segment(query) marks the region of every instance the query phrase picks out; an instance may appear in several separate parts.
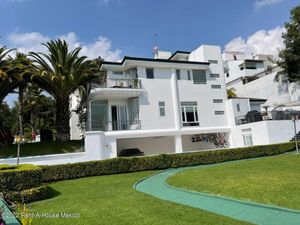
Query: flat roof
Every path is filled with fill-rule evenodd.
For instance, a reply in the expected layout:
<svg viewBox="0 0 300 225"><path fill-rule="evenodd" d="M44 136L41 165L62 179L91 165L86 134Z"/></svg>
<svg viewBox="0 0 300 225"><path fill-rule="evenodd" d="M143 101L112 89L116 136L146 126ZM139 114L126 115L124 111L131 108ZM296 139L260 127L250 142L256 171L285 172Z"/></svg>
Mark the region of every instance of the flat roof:
<svg viewBox="0 0 300 225"><path fill-rule="evenodd" d="M133 57L125 56L121 62L116 62L106 61L102 62L101 67L104 65L122 65L127 61L137 61L154 62L171 63L192 64L201 65L207 65L211 64L209 62L205 62L189 61L176 60L162 59L143 58L139 57Z"/></svg>
<svg viewBox="0 0 300 225"><path fill-rule="evenodd" d="M267 101L267 99L257 98L253 98L249 97L251 98L247 97L229 97L229 99L249 99L251 101Z"/></svg>
<svg viewBox="0 0 300 225"><path fill-rule="evenodd" d="M182 51L178 50L170 56L169 59L170 60L174 57L179 54L189 55L191 52L187 51Z"/></svg>

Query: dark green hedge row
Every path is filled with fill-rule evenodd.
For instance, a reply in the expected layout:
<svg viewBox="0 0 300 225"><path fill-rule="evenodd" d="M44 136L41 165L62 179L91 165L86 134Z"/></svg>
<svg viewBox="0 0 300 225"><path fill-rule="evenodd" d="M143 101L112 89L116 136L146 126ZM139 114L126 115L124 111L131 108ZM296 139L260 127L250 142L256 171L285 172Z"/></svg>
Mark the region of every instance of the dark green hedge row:
<svg viewBox="0 0 300 225"><path fill-rule="evenodd" d="M44 199L47 197L47 187L43 185L43 186L38 187L25 190L19 191L8 192L4 194L4 199L9 201L22 203L26 203L39 200Z"/></svg>
<svg viewBox="0 0 300 225"><path fill-rule="evenodd" d="M174 154L165 154L154 156L123 158L117 158L99 161L95 161L60 165L44 166L42 167L43 175L43 181L46 182L79 178L83 177L104 175L139 171L171 168L205 164L209 164L241 159L259 157L279 154L294 150L294 142L270 145L260 146L253 146L245 148L226 149L222 150L190 153Z"/></svg>
<svg viewBox="0 0 300 225"><path fill-rule="evenodd" d="M38 187L42 185L42 169L39 167L31 165L9 166L2 165L0 169L0 191L2 192L21 191L27 189Z"/></svg>

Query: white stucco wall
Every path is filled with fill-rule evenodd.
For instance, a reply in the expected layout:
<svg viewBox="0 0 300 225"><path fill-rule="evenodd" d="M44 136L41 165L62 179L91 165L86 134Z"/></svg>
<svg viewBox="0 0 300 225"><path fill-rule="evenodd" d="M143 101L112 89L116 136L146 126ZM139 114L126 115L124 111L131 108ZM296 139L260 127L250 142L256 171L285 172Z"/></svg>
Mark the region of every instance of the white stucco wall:
<svg viewBox="0 0 300 225"><path fill-rule="evenodd" d="M253 123L245 124L233 127L231 133L234 139L232 147L244 147L244 144L242 135L244 130L252 129L251 130L253 141L253 145L260 145L273 144L290 141L295 135L293 122L289 120L269 120L263 121ZM300 130L300 122L298 121L296 125L298 133Z"/></svg>
<svg viewBox="0 0 300 225"><path fill-rule="evenodd" d="M241 80L231 83L226 86L235 88L237 96L242 97L246 97L267 99L266 105L278 105L293 101L300 101L300 89L298 84L294 83L290 84L277 82L274 81L277 71L266 76L260 78L249 83L243 84Z"/></svg>

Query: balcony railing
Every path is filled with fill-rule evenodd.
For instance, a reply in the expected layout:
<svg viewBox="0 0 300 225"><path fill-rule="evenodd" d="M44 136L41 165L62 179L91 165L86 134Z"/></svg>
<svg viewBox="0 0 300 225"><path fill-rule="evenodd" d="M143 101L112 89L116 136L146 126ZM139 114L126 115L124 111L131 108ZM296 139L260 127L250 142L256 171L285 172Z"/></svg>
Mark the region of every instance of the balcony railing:
<svg viewBox="0 0 300 225"><path fill-rule="evenodd" d="M260 112L248 114L243 116L235 117L236 125L238 125L250 123L257 122L265 120L291 120L292 118L292 116L298 115L299 118L300 116L300 111L284 111L274 110L267 113L260 113Z"/></svg>
<svg viewBox="0 0 300 225"><path fill-rule="evenodd" d="M124 121L106 121L98 120L95 120L91 121L87 121L87 131L111 131L130 130L136 130L141 129L141 122L140 120Z"/></svg>
<svg viewBox="0 0 300 225"><path fill-rule="evenodd" d="M141 80L137 79L117 79L107 78L106 82L100 87L109 88L126 88L141 89Z"/></svg>

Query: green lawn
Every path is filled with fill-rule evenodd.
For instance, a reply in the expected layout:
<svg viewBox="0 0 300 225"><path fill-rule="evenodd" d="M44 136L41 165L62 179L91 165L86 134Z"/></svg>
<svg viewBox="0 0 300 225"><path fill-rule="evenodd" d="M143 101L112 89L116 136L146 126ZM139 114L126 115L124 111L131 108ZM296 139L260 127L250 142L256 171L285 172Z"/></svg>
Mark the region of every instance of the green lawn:
<svg viewBox="0 0 300 225"><path fill-rule="evenodd" d="M54 142L29 143L28 143L21 145L21 157L24 156L31 156L42 155L53 154L68 153L77 152L81 151L81 141L76 141L58 142L52 141ZM17 147L16 145L12 145L6 147L0 148L0 158L7 158L16 157Z"/></svg>
<svg viewBox="0 0 300 225"><path fill-rule="evenodd" d="M57 225L80 225L84 224L93 225L182 225L192 224L197 225L199 224L204 225L221 224L228 225L249 224L228 218L196 209L165 201L143 194L133 189L133 184L140 179L154 173L152 170L147 172L140 172L134 173L94 177L65 181L57 182L49 185L53 193L49 195L56 196L49 199L32 203L30 205L32 212L47 213L79 213L81 218L67 219L34 219L34 225L46 225L50 224Z"/></svg>
<svg viewBox="0 0 300 225"><path fill-rule="evenodd" d="M203 168L198 168L184 171L170 177L167 181L171 185L187 189L214 194L263 203L276 205L289 208L300 209L300 155L290 154L286 154L277 156L267 157L257 159L226 163L215 166L211 166Z"/></svg>

